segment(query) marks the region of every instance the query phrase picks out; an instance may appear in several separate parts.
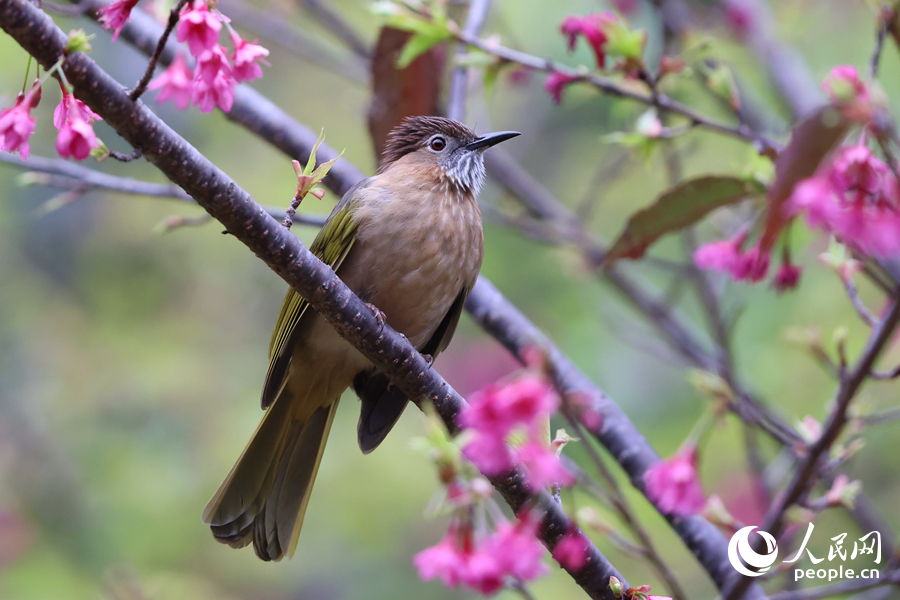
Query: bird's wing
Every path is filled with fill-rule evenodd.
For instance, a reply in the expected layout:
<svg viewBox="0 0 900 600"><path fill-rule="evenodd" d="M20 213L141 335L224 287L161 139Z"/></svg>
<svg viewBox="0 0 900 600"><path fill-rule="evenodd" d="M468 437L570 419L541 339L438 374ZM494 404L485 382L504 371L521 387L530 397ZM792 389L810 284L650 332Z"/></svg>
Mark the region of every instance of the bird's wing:
<svg viewBox="0 0 900 600"><path fill-rule="evenodd" d="M470 283L462 288L442 321L431 338L420 350L421 354L431 355L434 359L441 352L447 348L454 334L464 306L465 300L472 287Z"/></svg>
<svg viewBox="0 0 900 600"><path fill-rule="evenodd" d="M261 399L262 409L267 408L276 398L289 368L294 341L292 338L308 309L308 302L292 289L288 289L270 341L269 364ZM352 201L356 192L366 185L366 179L351 188L336 206L310 247L310 251L323 262L329 265L333 270L337 270L351 249L356 239L357 225L352 215Z"/></svg>

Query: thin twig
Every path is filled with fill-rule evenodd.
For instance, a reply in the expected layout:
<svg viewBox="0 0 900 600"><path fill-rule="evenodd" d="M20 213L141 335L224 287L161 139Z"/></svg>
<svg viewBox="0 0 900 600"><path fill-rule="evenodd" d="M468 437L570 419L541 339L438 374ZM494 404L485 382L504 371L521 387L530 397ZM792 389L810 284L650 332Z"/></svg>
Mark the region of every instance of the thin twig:
<svg viewBox="0 0 900 600"><path fill-rule="evenodd" d="M851 277L842 277L846 292L852 304L860 318L871 328L875 326L878 321L877 317L871 313L859 297L858 290Z"/></svg>
<svg viewBox="0 0 900 600"><path fill-rule="evenodd" d="M196 205L196 201L179 187L171 184L159 184L106 174L83 166L74 162L31 155L25 163L16 156L0 152L0 160L12 166L31 170L19 176L22 183L29 184L49 185L71 189L102 189L114 191L123 194L166 198ZM307 226L322 227L326 220L325 216L310 214L302 214L293 217L293 222ZM265 210L274 218L280 220L284 218L286 212L278 207L264 206Z"/></svg>
<svg viewBox="0 0 900 600"><path fill-rule="evenodd" d="M116 151L110 151L109 156L114 159L118 161L127 163L139 158L142 156L142 150L139 148L135 148L132 152L128 154L124 154Z"/></svg>
<svg viewBox="0 0 900 600"><path fill-rule="evenodd" d="M466 101L468 94L468 69L465 65L457 64L451 73L446 112L446 116L457 121L464 121L466 110ZM468 35L477 36L486 18L490 8L491 0L471 0L463 30ZM466 48L465 44L458 43L454 53L457 61L465 54Z"/></svg>
<svg viewBox="0 0 900 600"><path fill-rule="evenodd" d="M879 425L894 422L900 420L900 407L896 407L894 408L878 412L867 414L858 418L865 426Z"/></svg>
<svg viewBox="0 0 900 600"><path fill-rule="evenodd" d="M349 47L357 56L369 60L372 55L372 50L342 17L329 4L319 0L297 0L312 13L317 20L337 38Z"/></svg>
<svg viewBox="0 0 900 600"><path fill-rule="evenodd" d="M733 137L757 144L761 150L779 151L781 145L768 137L755 131L746 125L734 125L711 118L679 102L664 94L643 94L629 90L604 77L574 69L558 63L505 47L469 34L456 28L450 29L456 39L482 51L509 62L513 62L537 71L550 73L557 72L571 77L573 82L587 82L602 92L615 97L625 98L677 114L687 119L691 123Z"/></svg>
<svg viewBox="0 0 900 600"><path fill-rule="evenodd" d="M181 10L182 10L189 0L179 0L175 7L171 10L167 24L157 44L156 49L150 57L146 71L136 86L128 96L132 101L136 101L146 90L147 86L152 78L155 70L156 65L165 47L171 33L178 23Z"/></svg>
<svg viewBox="0 0 900 600"><path fill-rule="evenodd" d="M890 21L889 15L882 11L889 11L892 13L894 9L886 7L882 7L879 16L879 24L874 48L869 63L869 75L872 80L877 78L880 59L882 53L887 32L889 27Z"/></svg>

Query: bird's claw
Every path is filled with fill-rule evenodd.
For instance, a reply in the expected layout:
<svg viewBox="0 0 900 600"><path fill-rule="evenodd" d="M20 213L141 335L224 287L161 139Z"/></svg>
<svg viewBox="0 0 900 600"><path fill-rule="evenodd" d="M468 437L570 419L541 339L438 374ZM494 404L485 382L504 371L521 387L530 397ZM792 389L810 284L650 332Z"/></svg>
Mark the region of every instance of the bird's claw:
<svg viewBox="0 0 900 600"><path fill-rule="evenodd" d="M430 369L433 364L434 360L432 355L428 354L422 354L422 356L425 360L428 365Z"/></svg>
<svg viewBox="0 0 900 600"><path fill-rule="evenodd" d="M373 313L381 331L383 328L386 321L386 314L373 304L367 302L366 305Z"/></svg>

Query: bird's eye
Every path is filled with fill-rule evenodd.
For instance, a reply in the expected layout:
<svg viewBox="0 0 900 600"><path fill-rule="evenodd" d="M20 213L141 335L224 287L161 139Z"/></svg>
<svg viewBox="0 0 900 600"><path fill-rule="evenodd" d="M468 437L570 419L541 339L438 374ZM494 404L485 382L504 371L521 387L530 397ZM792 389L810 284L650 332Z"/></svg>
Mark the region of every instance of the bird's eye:
<svg viewBox="0 0 900 600"><path fill-rule="evenodd" d="M441 137L436 137L430 142L430 146L432 150L437 151L442 151L446 146L446 141Z"/></svg>

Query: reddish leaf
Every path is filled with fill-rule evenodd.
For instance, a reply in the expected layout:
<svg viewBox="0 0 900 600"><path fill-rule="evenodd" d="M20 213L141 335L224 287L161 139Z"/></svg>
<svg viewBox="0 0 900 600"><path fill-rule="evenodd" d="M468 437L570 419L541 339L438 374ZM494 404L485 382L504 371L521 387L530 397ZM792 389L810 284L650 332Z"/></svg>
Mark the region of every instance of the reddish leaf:
<svg viewBox="0 0 900 600"><path fill-rule="evenodd" d="M439 114L440 85L445 59L445 49L441 46L431 48L414 59L406 68L396 69L396 63L412 34L385 26L381 31L372 61L373 93L368 116L368 124L376 155L380 160L387 135L406 116Z"/></svg>
<svg viewBox="0 0 900 600"><path fill-rule="evenodd" d="M784 203L790 196L796 184L800 181L814 175L820 164L845 135L852 122L836 108L829 106L822 108L795 127L788 145L780 153L775 163L775 179L767 192L768 204L767 218L760 243L760 253L768 253L774 245L787 220L782 209Z"/></svg>
<svg viewBox="0 0 900 600"><path fill-rule="evenodd" d="M667 233L679 230L697 222L714 209L737 202L761 191L754 184L738 178L727 176L705 176L683 182L661 194L652 205L633 214L626 225L625 229L604 257L603 266L607 268L616 260L621 258L639 259L651 244Z"/></svg>

